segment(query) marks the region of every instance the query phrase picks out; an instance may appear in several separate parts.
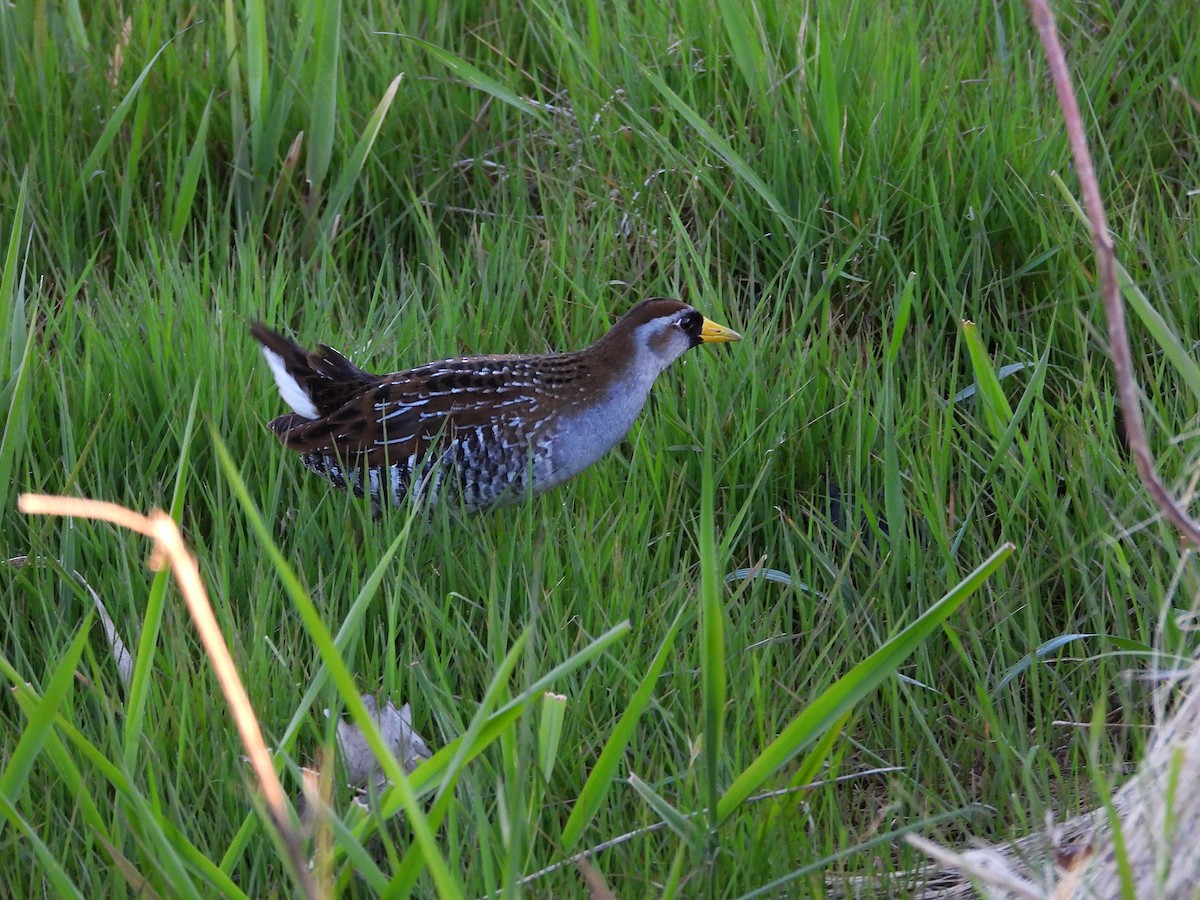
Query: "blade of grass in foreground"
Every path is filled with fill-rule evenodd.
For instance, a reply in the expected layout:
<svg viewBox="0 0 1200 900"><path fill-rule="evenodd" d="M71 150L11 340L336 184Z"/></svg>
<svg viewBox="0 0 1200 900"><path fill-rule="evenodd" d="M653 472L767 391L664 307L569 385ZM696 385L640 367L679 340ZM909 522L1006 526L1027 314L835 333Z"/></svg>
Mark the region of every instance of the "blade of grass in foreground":
<svg viewBox="0 0 1200 900"><path fill-rule="evenodd" d="M21 733L0 777L0 796L11 802L15 802L25 787L29 772L49 735L57 713L74 683L76 667L87 641L93 615L89 612L60 662L48 679L42 698L28 717L28 723ZM0 666L5 674L15 685L23 683L6 660L0 658Z"/></svg>
<svg viewBox="0 0 1200 900"><path fill-rule="evenodd" d="M703 786L709 829L715 829L718 823L716 811L720 793L720 771L727 688L725 662L725 618L716 550L715 529L713 460L711 444L706 444L703 463L700 519L699 526L699 550L701 570L701 606L702 626L701 669L703 720Z"/></svg>
<svg viewBox="0 0 1200 900"><path fill-rule="evenodd" d="M717 812L717 821L723 821L768 779L805 747L819 738L823 732L896 670L902 661L978 589L1014 550L1014 544L1006 543L922 615L831 686L792 721L772 743L743 771L720 799Z"/></svg>
<svg viewBox="0 0 1200 900"><path fill-rule="evenodd" d="M448 868L424 813L417 803L408 778L385 744L375 719L366 708L355 682L318 610L273 540L249 494L238 470L216 429L212 427L210 431L219 462L234 493L281 580L348 711L361 731L403 807L407 819L440 897L463 897L465 892L460 880Z"/></svg>
<svg viewBox="0 0 1200 900"><path fill-rule="evenodd" d="M682 608L675 618L642 680L609 737L584 785L563 831L561 840L564 852L569 852L578 842L584 830L595 816L612 786L618 765L633 735L636 725L649 702L660 675L671 653L684 611Z"/></svg>
<svg viewBox="0 0 1200 900"><path fill-rule="evenodd" d="M28 325L38 320L37 302L26 316L24 281L26 266L21 260L21 248L28 194L28 172L23 177L12 221L12 227L0 275L0 298L6 302L10 311L0 322L0 406L7 398L8 408L0 441L0 509L8 509L10 495L14 487L12 475L26 442L27 396L35 331Z"/></svg>
<svg viewBox="0 0 1200 900"><path fill-rule="evenodd" d="M83 900L84 896L70 878L54 854L39 838L36 833L8 800L0 794L0 818L9 821L32 848L51 885L55 887L56 896Z"/></svg>

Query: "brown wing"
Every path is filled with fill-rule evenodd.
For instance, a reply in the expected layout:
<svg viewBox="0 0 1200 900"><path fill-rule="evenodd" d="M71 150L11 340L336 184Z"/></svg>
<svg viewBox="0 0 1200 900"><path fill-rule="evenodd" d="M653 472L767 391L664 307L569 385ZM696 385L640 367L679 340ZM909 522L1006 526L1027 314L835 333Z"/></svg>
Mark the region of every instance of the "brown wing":
<svg viewBox="0 0 1200 900"><path fill-rule="evenodd" d="M282 416L270 424L287 448L309 455L318 454L337 456L347 468L376 468L410 460L420 461L433 445L448 446L463 432L499 424L523 434L535 430L542 419L540 399L530 388L532 382L520 357L472 357L433 364L383 377L356 390L341 407L320 418L311 420L295 415Z"/></svg>

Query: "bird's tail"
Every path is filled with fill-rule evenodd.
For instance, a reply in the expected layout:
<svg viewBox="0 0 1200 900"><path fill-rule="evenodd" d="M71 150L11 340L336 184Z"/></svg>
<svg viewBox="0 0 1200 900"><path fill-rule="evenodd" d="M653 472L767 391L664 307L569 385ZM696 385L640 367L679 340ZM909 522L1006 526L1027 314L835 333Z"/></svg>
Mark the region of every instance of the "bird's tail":
<svg viewBox="0 0 1200 900"><path fill-rule="evenodd" d="M294 411L297 417L310 420L327 416L343 406L366 384L377 382L379 378L354 366L341 353L325 345L319 345L311 352L260 323L251 325L252 336L259 342L283 399ZM299 424L294 417L284 416L294 424Z"/></svg>

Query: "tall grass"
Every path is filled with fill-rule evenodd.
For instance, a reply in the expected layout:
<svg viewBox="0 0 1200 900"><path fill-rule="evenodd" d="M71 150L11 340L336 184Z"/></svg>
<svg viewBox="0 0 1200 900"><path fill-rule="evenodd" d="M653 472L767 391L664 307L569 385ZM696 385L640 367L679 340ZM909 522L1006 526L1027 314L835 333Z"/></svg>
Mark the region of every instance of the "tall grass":
<svg viewBox="0 0 1200 900"><path fill-rule="evenodd" d="M147 573L141 540L92 523L23 518L12 505L18 491L76 494L172 512L192 547L286 785L300 796L298 767L324 760L340 716L368 724L361 693L412 703L417 728L440 753L362 812L334 776L325 887L352 894L578 894L581 876L564 860L602 845L590 863L618 896L811 892L863 869L901 871L915 859L894 837L912 828L1001 838L1090 804L1143 751L1145 686L1134 675L1195 651L1176 613L1192 611L1196 568L1141 494L1120 442L1085 228L1059 185L1073 186L1055 103L1022 4L704 3L606 7L598 3L282 4L0 6L0 271L1 531L5 550L46 563L0 569L0 667L10 688L0 702L0 866L13 893L261 896L290 884L202 652L167 576ZM511 509L476 518L383 516L305 475L262 426L281 407L245 328L260 317L309 342L330 341L367 368L389 370L452 354L583 346L640 296L679 294L748 336L732 348L701 348L668 372L626 443L566 487ZM1195 472L1198 125L1200 11L1187 4L1066 4L1060 12L1139 329L1134 341L1152 441L1165 477L1182 492ZM75 571L101 596L137 659L131 685L120 682Z"/></svg>

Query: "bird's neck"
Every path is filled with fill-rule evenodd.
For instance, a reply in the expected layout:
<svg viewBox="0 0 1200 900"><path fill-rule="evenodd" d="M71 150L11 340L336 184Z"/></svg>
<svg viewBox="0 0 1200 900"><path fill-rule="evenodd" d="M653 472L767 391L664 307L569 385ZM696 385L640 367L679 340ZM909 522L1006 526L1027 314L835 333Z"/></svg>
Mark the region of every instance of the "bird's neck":
<svg viewBox="0 0 1200 900"><path fill-rule="evenodd" d="M581 351L582 363L589 371L589 377L600 387L647 395L655 380L665 367L660 360L639 336L636 330L623 326L625 322L620 322L585 351Z"/></svg>

